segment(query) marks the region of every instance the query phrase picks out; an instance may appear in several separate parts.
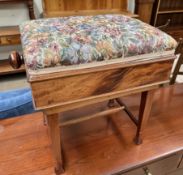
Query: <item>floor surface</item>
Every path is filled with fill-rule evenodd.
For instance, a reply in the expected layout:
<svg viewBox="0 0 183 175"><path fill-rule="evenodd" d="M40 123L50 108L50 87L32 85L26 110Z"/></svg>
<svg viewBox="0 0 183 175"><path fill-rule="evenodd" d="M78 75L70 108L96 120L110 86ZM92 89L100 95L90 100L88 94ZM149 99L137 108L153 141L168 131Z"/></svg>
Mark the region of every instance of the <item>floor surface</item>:
<svg viewBox="0 0 183 175"><path fill-rule="evenodd" d="M100 118L62 128L62 141L64 153L65 167L66 170L64 175L107 175L130 169L133 167L137 167L143 162L150 162L160 158L163 156L182 150L183 146L183 110L182 106L183 102L183 85L179 85L158 90L155 96L150 121L149 121L144 133L144 143L138 146L133 143L133 139L135 132L135 126L129 119L124 112L120 112L114 115L108 116L110 120L105 117ZM0 121L0 175L54 175L53 166L54 165L51 153L50 144L47 127L43 125L43 119L42 112L30 115ZM100 105L88 107L82 110L77 110L65 113L61 119L61 120L67 120L72 117L76 117L88 113L100 110L104 108L106 104L100 104ZM122 98L128 104L135 114L137 114L139 103L139 95Z"/></svg>

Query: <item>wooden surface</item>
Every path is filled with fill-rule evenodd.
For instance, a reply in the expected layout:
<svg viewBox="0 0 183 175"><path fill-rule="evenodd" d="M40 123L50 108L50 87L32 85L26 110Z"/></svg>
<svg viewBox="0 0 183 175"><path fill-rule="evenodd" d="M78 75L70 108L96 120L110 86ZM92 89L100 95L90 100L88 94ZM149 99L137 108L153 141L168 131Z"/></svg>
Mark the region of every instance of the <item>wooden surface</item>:
<svg viewBox="0 0 183 175"><path fill-rule="evenodd" d="M155 0L136 0L135 8L135 12L139 15L140 20L141 20L147 23L150 23L152 12L153 4Z"/></svg>
<svg viewBox="0 0 183 175"><path fill-rule="evenodd" d="M8 74L18 73L21 72L25 72L25 67L23 66L19 69L16 70L11 67L8 60L3 60L1 61L0 62L0 76Z"/></svg>
<svg viewBox="0 0 183 175"><path fill-rule="evenodd" d="M183 93L183 85L176 85L176 86L159 90L156 94L153 104L152 112L149 124L145 131L144 140L143 144L138 146L134 145L132 139L134 135L135 127L123 112L110 116L111 120L108 125L106 118L99 118L86 122L62 128L62 133L64 153L64 157L66 161L66 171L64 175L103 175L116 173L120 171L125 171L162 158L183 149L183 119L182 115L183 111L182 105ZM54 161L52 159L47 127L43 125L43 119L41 113L37 113L23 117L22 117L0 121L0 174L13 175L54 175L53 168ZM97 107L93 106L84 110L76 111L65 113L62 120L66 121L69 117L77 117L77 115L82 115L88 111L99 110L105 106L101 104ZM139 103L139 95L131 96L122 99L129 104L131 109L135 112L137 112Z"/></svg>
<svg viewBox="0 0 183 175"><path fill-rule="evenodd" d="M181 26L168 27L166 30L166 32L172 36L173 36L178 42L180 38L183 38L183 24L182 26L180 25Z"/></svg>
<svg viewBox="0 0 183 175"><path fill-rule="evenodd" d="M67 12L58 11L45 13L44 16L45 18L54 17L58 17L62 16L60 17L71 16L79 16L79 15L81 16L92 15L113 14L119 14L128 16L134 18L138 18L138 15L132 13L125 10L121 11L122 10L82 10L76 11L72 10L74 11L65 11Z"/></svg>
<svg viewBox="0 0 183 175"><path fill-rule="evenodd" d="M48 0L44 0L43 3L44 18L45 17L65 16L85 15L91 15L104 14L113 13L124 14L128 15L132 17L137 17L137 15L135 15L127 11L127 0L82 0L70 0L66 1L60 0L51 0L53 1Z"/></svg>
<svg viewBox="0 0 183 175"><path fill-rule="evenodd" d="M101 98L106 95L115 94L129 89L129 94L131 89L136 88L142 89L142 86L149 85L153 85L153 83L162 84L166 81L169 81L170 73L173 62L173 59L170 60L167 60L159 62L143 64L144 65L137 65L121 68L116 68L108 70L102 71L96 71L95 67L93 68L93 72L89 73L82 73L82 69L79 75L68 76L64 77L59 77L54 79L46 80L48 81L41 80L37 82L31 82L31 85L34 101L36 108L42 109L45 108L50 108L54 106L63 105L67 103L72 103L76 101L86 101L91 99L89 98L99 97ZM49 74L46 75L49 77Z"/></svg>
<svg viewBox="0 0 183 175"><path fill-rule="evenodd" d="M165 24L169 19L171 20L170 25L165 31L172 35L177 41L178 39L183 37L182 26L183 28L183 5L182 0L155 0L154 6L153 7L153 11L151 20L151 24L155 26L161 26Z"/></svg>
<svg viewBox="0 0 183 175"><path fill-rule="evenodd" d="M6 36L17 35L21 36L20 35L19 27L17 26L8 26L6 27L0 27L0 36Z"/></svg>
<svg viewBox="0 0 183 175"><path fill-rule="evenodd" d="M21 43L20 40L20 34L18 26L12 26L8 27L0 27L0 44L1 46L8 45L16 45Z"/></svg>

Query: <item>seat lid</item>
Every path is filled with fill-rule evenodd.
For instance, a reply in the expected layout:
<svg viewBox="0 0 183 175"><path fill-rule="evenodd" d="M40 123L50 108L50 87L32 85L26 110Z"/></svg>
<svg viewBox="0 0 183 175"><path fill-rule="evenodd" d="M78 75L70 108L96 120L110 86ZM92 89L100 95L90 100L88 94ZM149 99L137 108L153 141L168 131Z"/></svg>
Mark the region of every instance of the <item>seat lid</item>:
<svg viewBox="0 0 183 175"><path fill-rule="evenodd" d="M57 18L41 19L24 22L20 27L23 50L26 65L27 69L36 70L50 67L75 65L114 59L118 58L125 59L132 56L155 53L160 53L166 51L175 49L177 42L172 37L156 28L137 19L122 15L99 15L95 16L85 16L65 17Z"/></svg>

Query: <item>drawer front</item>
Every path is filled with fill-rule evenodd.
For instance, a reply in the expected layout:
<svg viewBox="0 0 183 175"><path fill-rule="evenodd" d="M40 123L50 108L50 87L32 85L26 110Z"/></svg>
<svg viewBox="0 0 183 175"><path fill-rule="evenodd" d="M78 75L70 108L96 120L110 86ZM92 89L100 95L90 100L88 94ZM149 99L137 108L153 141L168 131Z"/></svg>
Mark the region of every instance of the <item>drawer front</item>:
<svg viewBox="0 0 183 175"><path fill-rule="evenodd" d="M0 45L11 45L20 44L21 43L20 39L20 35L16 35L14 36L6 36L0 37Z"/></svg>
<svg viewBox="0 0 183 175"><path fill-rule="evenodd" d="M166 174L176 170L179 163L181 159L181 155L182 154L178 153L176 154L175 154L171 156L158 161L144 166L140 168L130 171L126 173L120 174L123 175L166 175Z"/></svg>
<svg viewBox="0 0 183 175"><path fill-rule="evenodd" d="M113 95L125 92L129 92L135 88L140 91L146 86L151 87L155 84L161 84L165 81L169 80L171 68L172 68L173 60L168 60L164 61L146 64L142 65L137 65L129 67L120 68L90 73L64 77L47 80L45 81L31 82L32 90L36 108L48 107L53 105L62 104L67 102L72 103L79 100L89 100L92 98L100 98L104 96L108 96L112 93Z"/></svg>

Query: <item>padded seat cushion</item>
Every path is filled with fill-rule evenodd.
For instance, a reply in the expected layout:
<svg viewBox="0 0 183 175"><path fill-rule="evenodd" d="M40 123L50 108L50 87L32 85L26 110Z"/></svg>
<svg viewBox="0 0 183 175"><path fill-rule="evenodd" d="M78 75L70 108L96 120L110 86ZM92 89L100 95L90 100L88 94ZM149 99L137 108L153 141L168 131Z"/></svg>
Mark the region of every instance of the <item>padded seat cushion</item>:
<svg viewBox="0 0 183 175"><path fill-rule="evenodd" d="M68 17L44 19L35 20L26 22L21 25L20 28L22 39L22 43L24 51L24 56L27 67L33 70L49 67L64 65L70 65L93 62L96 61L108 60L118 58L124 59L128 57L144 54L161 52L174 49L178 43L173 38L160 30L138 20L122 15L99 15L97 16L84 16Z"/></svg>

